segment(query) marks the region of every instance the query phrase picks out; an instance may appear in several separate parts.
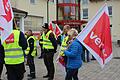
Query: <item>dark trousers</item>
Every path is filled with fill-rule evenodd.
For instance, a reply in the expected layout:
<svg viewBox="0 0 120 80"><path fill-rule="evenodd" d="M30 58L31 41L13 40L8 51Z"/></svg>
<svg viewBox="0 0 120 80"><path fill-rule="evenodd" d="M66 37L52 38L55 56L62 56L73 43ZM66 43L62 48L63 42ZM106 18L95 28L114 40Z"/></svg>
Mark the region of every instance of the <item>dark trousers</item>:
<svg viewBox="0 0 120 80"><path fill-rule="evenodd" d="M30 71L30 75L31 77L35 77L35 70L34 57L30 55L28 56L27 57L27 61Z"/></svg>
<svg viewBox="0 0 120 80"><path fill-rule="evenodd" d="M7 71L7 79L10 80L22 80L24 76L25 70L25 68L24 63L20 63L22 64L13 65L9 65L5 64Z"/></svg>
<svg viewBox="0 0 120 80"><path fill-rule="evenodd" d="M44 53L44 63L47 69L47 73L48 72L47 74L51 80L52 79L54 78L54 74L55 70L53 61L54 53L52 52L48 52L50 53Z"/></svg>
<svg viewBox="0 0 120 80"><path fill-rule="evenodd" d="M0 63L0 80L1 80L1 76L3 69L3 65L4 64Z"/></svg>
<svg viewBox="0 0 120 80"><path fill-rule="evenodd" d="M73 77L73 80L78 80L78 69L68 69L67 67L67 71L66 75L65 80L72 80Z"/></svg>

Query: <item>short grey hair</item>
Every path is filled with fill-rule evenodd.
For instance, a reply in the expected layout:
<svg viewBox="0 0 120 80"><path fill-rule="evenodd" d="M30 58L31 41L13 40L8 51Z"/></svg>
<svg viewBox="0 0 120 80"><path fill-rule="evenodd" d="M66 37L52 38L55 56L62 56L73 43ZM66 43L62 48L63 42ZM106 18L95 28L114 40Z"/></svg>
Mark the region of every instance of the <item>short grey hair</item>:
<svg viewBox="0 0 120 80"><path fill-rule="evenodd" d="M64 29L66 27L68 29L70 29L70 26L68 25L64 25Z"/></svg>
<svg viewBox="0 0 120 80"><path fill-rule="evenodd" d="M68 31L68 35L73 36L71 35L77 36L78 35L78 31L75 29L73 28Z"/></svg>

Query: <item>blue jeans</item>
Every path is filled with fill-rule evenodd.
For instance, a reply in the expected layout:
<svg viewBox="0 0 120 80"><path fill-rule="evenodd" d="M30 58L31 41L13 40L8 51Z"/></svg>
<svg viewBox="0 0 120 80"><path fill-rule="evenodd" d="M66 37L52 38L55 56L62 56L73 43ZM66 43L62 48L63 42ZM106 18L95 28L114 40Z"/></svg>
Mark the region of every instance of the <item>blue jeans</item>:
<svg viewBox="0 0 120 80"><path fill-rule="evenodd" d="M65 80L72 80L73 77L73 80L78 80L78 69L68 69L67 67L67 71L66 75Z"/></svg>

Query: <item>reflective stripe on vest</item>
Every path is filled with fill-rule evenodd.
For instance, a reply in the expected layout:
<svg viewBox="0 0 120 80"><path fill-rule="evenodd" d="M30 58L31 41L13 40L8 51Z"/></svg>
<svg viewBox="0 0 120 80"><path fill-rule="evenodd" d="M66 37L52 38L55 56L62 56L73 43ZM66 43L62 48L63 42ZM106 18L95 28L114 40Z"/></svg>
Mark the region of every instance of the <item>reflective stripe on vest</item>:
<svg viewBox="0 0 120 80"><path fill-rule="evenodd" d="M68 45L67 42L69 37L67 36L63 39L62 43L61 47L62 45L61 49L60 54L63 54L64 50L66 50Z"/></svg>
<svg viewBox="0 0 120 80"><path fill-rule="evenodd" d="M54 48L51 41L49 40L49 36L52 31L50 31L52 30L48 31L46 35L44 33L43 36L43 43L42 41L43 45L43 49L54 49ZM55 35L54 34L54 36L55 36Z"/></svg>
<svg viewBox="0 0 120 80"><path fill-rule="evenodd" d="M34 49L31 55L34 56L36 55L36 40L34 36L31 36L27 39L28 47L25 52L26 55L28 55L30 50L29 44L28 40L29 42L29 39L33 38L34 40Z"/></svg>
<svg viewBox="0 0 120 80"><path fill-rule="evenodd" d="M14 42L12 43L7 44L6 42L3 42L3 44L5 51L5 56L4 61L5 59L5 64L11 64L11 65L23 63L24 61L24 56L23 52L22 47L19 46L19 41L20 31L16 30L12 30L14 31L12 32L14 35Z"/></svg>
<svg viewBox="0 0 120 80"><path fill-rule="evenodd" d="M10 55L6 56L8 55L4 56L7 58L19 58L25 56L22 54L14 56L8 56Z"/></svg>
<svg viewBox="0 0 120 80"><path fill-rule="evenodd" d="M14 48L12 49L5 49L5 52L16 51L21 51L23 49L19 48Z"/></svg>

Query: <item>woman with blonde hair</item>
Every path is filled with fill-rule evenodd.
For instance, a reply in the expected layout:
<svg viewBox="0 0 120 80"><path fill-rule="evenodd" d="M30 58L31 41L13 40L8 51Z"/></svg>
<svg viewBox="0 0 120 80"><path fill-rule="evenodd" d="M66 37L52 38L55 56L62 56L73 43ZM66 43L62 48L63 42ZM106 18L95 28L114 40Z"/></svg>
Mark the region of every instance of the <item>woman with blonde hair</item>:
<svg viewBox="0 0 120 80"><path fill-rule="evenodd" d="M75 39L78 34L78 31L76 29L72 28L69 32L68 30L68 33L67 33L69 37L69 44Z"/></svg>
<svg viewBox="0 0 120 80"><path fill-rule="evenodd" d="M67 65L66 66L67 70L65 80L72 80L73 77L73 80L79 80L78 77L78 69L81 67L82 63L81 55L82 53L82 46L80 42L76 39L77 34L78 36L78 31L75 29L71 29L68 33L69 39L69 43L71 43L68 48L68 49L64 51L65 56L67 56Z"/></svg>

